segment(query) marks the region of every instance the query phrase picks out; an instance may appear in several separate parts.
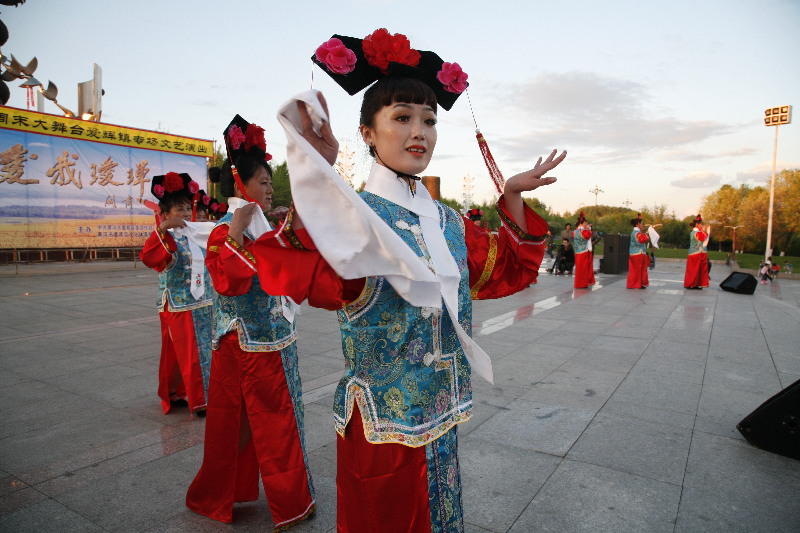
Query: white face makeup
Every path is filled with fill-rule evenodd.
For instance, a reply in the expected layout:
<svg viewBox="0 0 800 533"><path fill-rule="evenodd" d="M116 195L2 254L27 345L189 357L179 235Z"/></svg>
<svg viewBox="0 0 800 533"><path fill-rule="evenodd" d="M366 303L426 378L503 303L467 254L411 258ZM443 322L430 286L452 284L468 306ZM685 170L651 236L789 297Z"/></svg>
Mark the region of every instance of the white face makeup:
<svg viewBox="0 0 800 533"><path fill-rule="evenodd" d="M396 171L412 175L419 174L427 168L437 141L436 123L437 119L435 110L428 105L407 103L394 103L379 110L374 117L374 126L370 127L362 125L360 129L364 142L375 149L377 162Z"/></svg>

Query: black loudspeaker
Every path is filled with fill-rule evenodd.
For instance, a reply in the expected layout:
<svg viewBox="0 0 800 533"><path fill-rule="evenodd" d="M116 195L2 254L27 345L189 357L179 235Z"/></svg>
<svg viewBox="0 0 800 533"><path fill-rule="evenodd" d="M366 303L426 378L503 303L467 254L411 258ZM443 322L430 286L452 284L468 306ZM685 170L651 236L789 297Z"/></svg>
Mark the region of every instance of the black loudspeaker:
<svg viewBox="0 0 800 533"><path fill-rule="evenodd" d="M736 427L748 442L756 447L794 459L800 459L800 379L765 402L741 421Z"/></svg>
<svg viewBox="0 0 800 533"><path fill-rule="evenodd" d="M720 283L720 287L724 290L741 294L753 294L758 284L757 279L752 274L741 272L732 272L724 281Z"/></svg>
<svg viewBox="0 0 800 533"><path fill-rule="evenodd" d="M604 251L601 272L607 274L619 274L627 271L628 267L629 248L630 236L626 234L606 234L604 237Z"/></svg>

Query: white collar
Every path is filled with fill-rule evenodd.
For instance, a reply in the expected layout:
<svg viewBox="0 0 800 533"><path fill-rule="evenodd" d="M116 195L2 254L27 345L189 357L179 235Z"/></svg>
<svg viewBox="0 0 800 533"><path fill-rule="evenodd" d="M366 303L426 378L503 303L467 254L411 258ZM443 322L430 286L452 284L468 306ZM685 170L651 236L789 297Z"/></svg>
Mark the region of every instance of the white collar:
<svg viewBox="0 0 800 533"><path fill-rule="evenodd" d="M439 219L438 209L424 185L420 182L416 184L416 191L413 196L406 181L398 177L396 173L386 167L374 162L370 170L365 190L403 207L421 216Z"/></svg>

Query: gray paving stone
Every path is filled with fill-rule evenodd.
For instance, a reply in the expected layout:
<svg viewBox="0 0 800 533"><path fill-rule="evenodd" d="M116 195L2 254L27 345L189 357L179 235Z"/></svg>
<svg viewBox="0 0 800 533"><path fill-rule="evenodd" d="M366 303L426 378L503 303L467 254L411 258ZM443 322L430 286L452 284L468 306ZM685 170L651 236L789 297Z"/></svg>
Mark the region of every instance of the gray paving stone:
<svg viewBox="0 0 800 533"><path fill-rule="evenodd" d="M532 451L536 451L562 457L566 454L593 417L596 412L572 408L566 406L538 404L522 400L515 400L506 409L500 412L471 432L470 437Z"/></svg>
<svg viewBox="0 0 800 533"><path fill-rule="evenodd" d="M690 429L667 425L661 422L648 422L638 419L599 413L592 421L568 453L566 458L609 468L619 471L676 485L680 485L682 481L691 439Z"/></svg>
<svg viewBox="0 0 800 533"><path fill-rule="evenodd" d="M742 440L695 432L692 443L684 484L684 490L675 530L682 532L715 532L720 531L743 532L763 531L768 532L795 532L800 530L800 514L796 503L800 500L800 462L754 448Z"/></svg>
<svg viewBox="0 0 800 533"><path fill-rule="evenodd" d="M733 438L741 438L735 427L737 423L767 400L771 395L743 390L737 390L722 386L714 386L709 384L703 386L700 402L697 410L695 430Z"/></svg>
<svg viewBox="0 0 800 533"><path fill-rule="evenodd" d="M511 446L504 446L473 438L462 438L459 433L459 461L462 469L463 501L465 512L465 521L491 531L507 531L530 503L533 495L541 488L559 464L560 460L553 456L521 449Z"/></svg>
<svg viewBox="0 0 800 533"><path fill-rule="evenodd" d="M48 499L23 508L21 510L0 516L0 531L19 533L39 533L47 531L58 532L83 532L90 533L107 531L100 526L65 506L53 500Z"/></svg>
<svg viewBox="0 0 800 533"><path fill-rule="evenodd" d="M530 505L514 524L509 533L588 531L625 533L658 532L672 532L680 498L680 486L673 485L594 465L567 460L562 462Z"/></svg>

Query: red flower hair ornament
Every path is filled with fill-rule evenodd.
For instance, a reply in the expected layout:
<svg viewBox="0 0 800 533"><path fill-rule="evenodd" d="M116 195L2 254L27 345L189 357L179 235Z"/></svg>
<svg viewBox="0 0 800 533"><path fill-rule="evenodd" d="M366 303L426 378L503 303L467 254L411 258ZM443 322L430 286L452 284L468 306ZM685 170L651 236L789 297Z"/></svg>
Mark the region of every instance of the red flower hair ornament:
<svg viewBox="0 0 800 533"><path fill-rule="evenodd" d="M250 124L247 128L244 135L245 138L244 143L244 148L247 153L254 147L265 153L265 161L268 161L272 159L272 155L266 152L266 142L263 128L254 124Z"/></svg>
<svg viewBox="0 0 800 533"><path fill-rule="evenodd" d="M369 64L378 68L386 75L390 61L415 67L419 64L421 57L420 52L411 48L410 42L406 36L402 34L390 34L385 28L381 28L364 38L362 45L363 52L366 59Z"/></svg>
<svg viewBox="0 0 800 533"><path fill-rule="evenodd" d="M180 175L174 172L170 172L165 175L164 180L164 187L166 192L172 193L180 190L184 188L184 182Z"/></svg>
<svg viewBox="0 0 800 533"><path fill-rule="evenodd" d="M153 190L154 196L155 196L160 199L163 198L165 191L166 190L164 186L160 185L155 185L153 186Z"/></svg>

